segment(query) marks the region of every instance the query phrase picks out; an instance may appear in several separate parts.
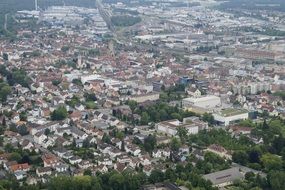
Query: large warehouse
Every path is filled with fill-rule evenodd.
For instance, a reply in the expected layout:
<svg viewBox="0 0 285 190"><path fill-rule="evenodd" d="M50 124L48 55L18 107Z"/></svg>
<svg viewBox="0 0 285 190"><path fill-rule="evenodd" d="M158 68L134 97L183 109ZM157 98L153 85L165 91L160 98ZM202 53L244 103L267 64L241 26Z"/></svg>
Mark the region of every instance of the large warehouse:
<svg viewBox="0 0 285 190"><path fill-rule="evenodd" d="M199 107L205 109L211 109L221 105L221 101L220 97L219 97L212 95L208 95L210 96L205 96L196 98L192 97L183 99L182 102L183 108L187 109L192 106Z"/></svg>

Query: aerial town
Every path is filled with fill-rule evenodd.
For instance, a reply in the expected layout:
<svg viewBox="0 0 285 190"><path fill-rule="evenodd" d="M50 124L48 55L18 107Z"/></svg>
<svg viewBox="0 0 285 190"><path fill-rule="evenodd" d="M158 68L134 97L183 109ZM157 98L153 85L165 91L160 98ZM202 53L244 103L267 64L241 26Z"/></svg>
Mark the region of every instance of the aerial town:
<svg viewBox="0 0 285 190"><path fill-rule="evenodd" d="M220 1L216 0L61 0L1 0L0 5L0 169L0 189L7 190L49 189L62 190L216 190L285 190L285 0L255 0L251 1L239 0Z"/></svg>

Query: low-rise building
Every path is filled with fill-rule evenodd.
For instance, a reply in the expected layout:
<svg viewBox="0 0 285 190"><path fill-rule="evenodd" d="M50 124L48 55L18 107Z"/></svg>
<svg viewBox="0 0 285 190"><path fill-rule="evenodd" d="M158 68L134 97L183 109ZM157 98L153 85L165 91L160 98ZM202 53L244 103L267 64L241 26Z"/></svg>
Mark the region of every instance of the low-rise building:
<svg viewBox="0 0 285 190"><path fill-rule="evenodd" d="M212 109L221 105L221 101L220 97L215 96L211 95L207 95L209 96L196 97L192 97L183 99L182 101L182 105L184 109L187 109L193 107L191 106L198 107L205 109Z"/></svg>
<svg viewBox="0 0 285 190"><path fill-rule="evenodd" d="M203 129L204 129L204 127L200 125L197 124L197 122L193 122L196 120L191 121L190 119L188 120L184 120L184 122L180 122L179 120L175 119L173 120L166 121L158 123L157 123L155 127L156 127L157 132L165 134L169 136L175 136L177 135L177 131L179 127L184 127L188 132L188 134L196 134L199 132L200 128Z"/></svg>
<svg viewBox="0 0 285 190"><path fill-rule="evenodd" d="M214 118L218 125L226 126L239 122L239 121L248 119L249 117L248 111L243 109L239 109L229 108L230 109L225 109L220 111L213 114Z"/></svg>
<svg viewBox="0 0 285 190"><path fill-rule="evenodd" d="M227 150L223 147L217 144L213 144L209 146L206 150L207 151L217 154L222 157L228 159L230 159L231 161L232 157L229 151Z"/></svg>
<svg viewBox="0 0 285 190"><path fill-rule="evenodd" d="M216 172L208 174L203 176L203 178L212 182L214 187L224 187L230 185L235 181L238 180L242 180L244 177L241 172L240 172L238 167L233 167L235 168L232 168Z"/></svg>

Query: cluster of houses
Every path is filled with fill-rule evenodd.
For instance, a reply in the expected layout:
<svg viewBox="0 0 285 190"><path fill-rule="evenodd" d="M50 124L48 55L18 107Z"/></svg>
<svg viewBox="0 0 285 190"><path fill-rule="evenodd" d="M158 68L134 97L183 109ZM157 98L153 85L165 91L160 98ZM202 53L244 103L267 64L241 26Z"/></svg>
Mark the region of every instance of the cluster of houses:
<svg viewBox="0 0 285 190"><path fill-rule="evenodd" d="M4 151L0 156L0 160L4 172L13 174L17 180L30 179L29 183L46 182L48 176L55 176L60 174L73 175L83 175L86 170L90 170L92 174L108 172L113 169L121 172L127 170L141 170L149 176L154 168L165 172L166 166L159 160L170 160L174 163L185 162L191 154L201 161L205 152L210 151L226 159L232 160L232 152L217 144L213 144L203 149L194 148L184 145L174 152L169 145L173 137L178 137L179 128L185 128L188 135L197 135L200 131L211 130L210 125L220 126L227 129L236 139L245 134L256 144L264 142L251 136L251 128L237 125L241 120L256 119L257 113L267 112L272 116L285 117L284 99L272 93L285 90L285 72L284 65L274 64L253 65L253 58L244 52L230 58L214 52L200 54L194 51L191 57L186 56L182 58L167 51L150 50L145 45L131 48L116 47L103 36L78 31L72 28L52 27L43 25L35 32L29 29L18 31L19 40L13 41L0 40L0 65L4 65L9 72L19 68L26 71L24 78L28 78L28 85L20 85L21 81L13 85L5 103L0 104L0 122L3 127L4 146L11 145L39 158L38 163L23 159L15 159L12 151ZM129 119L141 120L141 116L135 113L125 102L129 100L135 101L141 106L153 105L160 100L161 92L178 84L186 88L178 93L184 98L169 102L169 105L182 105L178 108L200 114L208 113L213 115L213 123L203 121L198 117L188 117L181 120L176 119L158 122L151 126L136 126L125 121ZM215 174L203 176L217 186L223 186L243 177L235 167ZM146 153L143 147L147 138L156 135L156 144L160 147ZM64 106L68 116L59 121L52 121L52 115L57 108ZM212 36L211 39L216 39L216 43L222 46L228 43L233 45L238 39L226 38L222 36ZM208 35L197 33L193 37L195 45L208 41ZM161 27L139 27L138 33L152 34ZM152 43L172 41L168 46L173 47L177 37L173 36L168 39L156 40ZM159 188L175 188L168 184L157 184L144 189ZM115 131L124 132L125 136L119 137L110 133ZM151 7L147 7L145 14L152 14ZM258 52L258 58L264 58L260 52ZM3 81L9 80L2 74ZM250 49L250 55L257 51ZM95 23L105 23L101 19ZM137 10L145 11L143 6ZM192 15L198 14L198 8ZM184 29L179 25L174 28ZM143 36L135 39L144 40ZM99 15L98 10L93 14Z"/></svg>

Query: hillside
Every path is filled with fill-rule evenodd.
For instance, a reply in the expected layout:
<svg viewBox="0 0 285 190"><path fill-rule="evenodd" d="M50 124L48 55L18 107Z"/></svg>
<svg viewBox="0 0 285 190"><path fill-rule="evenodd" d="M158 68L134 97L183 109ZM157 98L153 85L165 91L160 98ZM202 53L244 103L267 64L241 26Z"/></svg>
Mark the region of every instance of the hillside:
<svg viewBox="0 0 285 190"><path fill-rule="evenodd" d="M229 0L231 1L226 1L223 3L222 3L220 7L223 8L228 8L233 9L238 8L252 10L270 10L281 11L285 12L285 1L283 0L249 0L251 1L245 0Z"/></svg>

